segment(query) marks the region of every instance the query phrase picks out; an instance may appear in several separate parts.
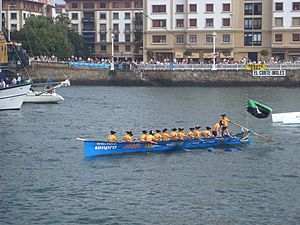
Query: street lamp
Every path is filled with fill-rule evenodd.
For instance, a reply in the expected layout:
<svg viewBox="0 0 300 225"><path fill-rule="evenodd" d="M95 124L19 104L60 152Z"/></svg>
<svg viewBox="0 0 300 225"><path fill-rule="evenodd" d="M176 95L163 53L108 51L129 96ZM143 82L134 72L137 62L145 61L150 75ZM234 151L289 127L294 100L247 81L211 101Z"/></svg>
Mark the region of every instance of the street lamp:
<svg viewBox="0 0 300 225"><path fill-rule="evenodd" d="M112 36L112 55L111 66L111 70L114 70L114 39L115 37L113 33L112 32L111 38Z"/></svg>
<svg viewBox="0 0 300 225"><path fill-rule="evenodd" d="M216 34L217 36L216 32L213 32L212 37L213 35L213 63L212 70L217 70L216 65Z"/></svg>

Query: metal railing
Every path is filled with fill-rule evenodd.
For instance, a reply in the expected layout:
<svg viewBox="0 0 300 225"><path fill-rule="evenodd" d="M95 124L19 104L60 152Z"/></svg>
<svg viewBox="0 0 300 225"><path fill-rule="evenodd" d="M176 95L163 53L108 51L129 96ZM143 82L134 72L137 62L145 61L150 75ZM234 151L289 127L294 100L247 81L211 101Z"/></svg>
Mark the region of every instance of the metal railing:
<svg viewBox="0 0 300 225"><path fill-rule="evenodd" d="M172 63L168 64L139 64L137 65L137 69L142 70L212 70L212 64L175 64ZM278 70L283 69L292 69L290 70L296 69L300 69L300 63L283 63L279 64L265 64L267 65L269 69L274 69ZM216 70L245 70L245 64L216 64Z"/></svg>

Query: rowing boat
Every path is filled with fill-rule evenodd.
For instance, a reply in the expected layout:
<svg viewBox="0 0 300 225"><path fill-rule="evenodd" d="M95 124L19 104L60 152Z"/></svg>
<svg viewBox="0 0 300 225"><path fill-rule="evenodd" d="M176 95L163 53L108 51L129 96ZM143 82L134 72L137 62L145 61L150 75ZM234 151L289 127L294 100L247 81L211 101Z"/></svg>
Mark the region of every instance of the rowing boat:
<svg viewBox="0 0 300 225"><path fill-rule="evenodd" d="M249 132L243 132L232 136L219 137L215 138L190 139L180 140L175 140L163 141L155 143L143 142L132 142L128 143L124 142L118 142L112 143L104 141L89 140L80 138L77 138L77 140L84 142L84 153L85 157L90 157L106 155L126 153L149 152L156 151L160 152L169 151L183 150L188 149L193 149L206 148L225 145L239 145L248 143L252 141L251 136Z"/></svg>

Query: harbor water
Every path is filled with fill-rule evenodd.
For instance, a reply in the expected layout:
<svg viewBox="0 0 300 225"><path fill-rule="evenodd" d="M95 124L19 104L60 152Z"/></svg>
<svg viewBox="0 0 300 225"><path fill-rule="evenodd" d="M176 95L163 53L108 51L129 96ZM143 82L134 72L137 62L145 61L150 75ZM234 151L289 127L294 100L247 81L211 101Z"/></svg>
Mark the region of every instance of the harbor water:
<svg viewBox="0 0 300 225"><path fill-rule="evenodd" d="M300 111L300 88L258 87L117 87L85 86L72 86L57 90L66 100L59 104L24 104L20 111L0 111L0 224L136 224L279 224L300 224L300 126L272 124L271 118L257 119L246 112L246 95L273 108L273 113ZM162 153L142 153L105 156L87 159L83 153L83 144L75 139L78 137L104 140L111 129L115 129L120 139L127 129L132 131L137 138L142 130L184 127L186 129L199 125L203 128L214 125L224 112L233 121L252 129L259 134L274 139L269 143L253 135L253 143L243 146L224 147ZM240 129L230 125L231 132L236 132Z"/></svg>

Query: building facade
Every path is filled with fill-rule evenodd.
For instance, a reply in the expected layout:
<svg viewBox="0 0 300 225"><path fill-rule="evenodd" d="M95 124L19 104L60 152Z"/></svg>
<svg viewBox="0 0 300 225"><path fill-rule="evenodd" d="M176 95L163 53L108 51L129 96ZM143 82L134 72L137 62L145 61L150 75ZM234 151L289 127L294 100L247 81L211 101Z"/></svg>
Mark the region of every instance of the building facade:
<svg viewBox="0 0 300 225"><path fill-rule="evenodd" d="M172 61L175 59L180 61L184 58L191 58L195 61L212 61L215 46L215 55L218 61L229 59L236 61L246 58L256 61L265 59L267 52L269 56L276 57L287 60L294 60L300 53L300 43L299 39L300 29L300 0L272 0L268 1L258 0L205 0L201 1L193 0L172 0L163 2L158 0L146 0L144 3L144 12L148 15L144 17L144 38L143 44L144 48L143 52L144 60L148 60L154 58L160 61L168 59Z"/></svg>
<svg viewBox="0 0 300 225"><path fill-rule="evenodd" d="M52 14L53 2L48 0L3 0L2 11L2 21L3 27L5 27L8 31L8 37L10 32L10 31L19 30L22 28L25 23L26 18L27 18L31 16L43 16L52 17Z"/></svg>
<svg viewBox="0 0 300 225"><path fill-rule="evenodd" d="M72 28L82 34L88 47L90 52L96 57L108 58L112 56L112 46L114 50L114 57L123 60L142 60L143 40L143 0L110 0L106 1L66 0L66 12L71 20Z"/></svg>

